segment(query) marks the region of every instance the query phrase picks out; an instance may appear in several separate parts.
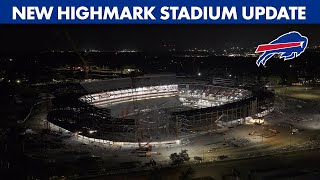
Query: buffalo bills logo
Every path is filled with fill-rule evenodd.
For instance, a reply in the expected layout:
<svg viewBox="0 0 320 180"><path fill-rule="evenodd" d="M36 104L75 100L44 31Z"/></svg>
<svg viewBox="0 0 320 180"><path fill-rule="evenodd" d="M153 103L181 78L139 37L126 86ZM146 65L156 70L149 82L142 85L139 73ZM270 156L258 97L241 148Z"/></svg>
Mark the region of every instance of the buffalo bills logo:
<svg viewBox="0 0 320 180"><path fill-rule="evenodd" d="M301 55L305 50L308 44L308 38L295 31L293 31L282 35L275 40L269 43L270 44L265 44L259 45L255 52L256 53L262 53L259 58L256 62L257 66L260 66L260 64L265 65L267 61L268 60L275 55L278 54L280 55L280 58L282 58L286 61L297 57Z"/></svg>

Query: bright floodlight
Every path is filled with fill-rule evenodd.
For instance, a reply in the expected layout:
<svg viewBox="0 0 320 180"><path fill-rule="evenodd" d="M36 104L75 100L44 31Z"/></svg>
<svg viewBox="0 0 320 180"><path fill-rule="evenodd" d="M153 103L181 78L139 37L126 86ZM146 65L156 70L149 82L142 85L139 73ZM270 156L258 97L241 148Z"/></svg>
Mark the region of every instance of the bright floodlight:
<svg viewBox="0 0 320 180"><path fill-rule="evenodd" d="M96 130L89 130L90 135L91 134L97 132Z"/></svg>

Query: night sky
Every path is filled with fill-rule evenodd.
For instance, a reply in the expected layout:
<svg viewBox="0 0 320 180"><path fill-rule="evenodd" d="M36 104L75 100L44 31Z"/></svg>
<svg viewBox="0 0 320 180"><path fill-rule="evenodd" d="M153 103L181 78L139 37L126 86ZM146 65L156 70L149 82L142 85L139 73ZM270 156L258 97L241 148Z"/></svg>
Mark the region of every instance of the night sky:
<svg viewBox="0 0 320 180"><path fill-rule="evenodd" d="M1 49L2 52L38 52L53 49L59 49L63 50L72 48L71 42L66 37L66 32L69 34L79 49L86 49L111 50L127 48L143 50L144 51L157 51L163 42L168 42L176 45L176 49L197 48L205 48L222 49L234 46L247 47L255 47L261 43L268 43L282 34L294 30L298 31L309 38L309 45L320 45L320 32L319 34L320 25L17 25L13 26L2 26L0 32L2 44L4 48Z"/></svg>

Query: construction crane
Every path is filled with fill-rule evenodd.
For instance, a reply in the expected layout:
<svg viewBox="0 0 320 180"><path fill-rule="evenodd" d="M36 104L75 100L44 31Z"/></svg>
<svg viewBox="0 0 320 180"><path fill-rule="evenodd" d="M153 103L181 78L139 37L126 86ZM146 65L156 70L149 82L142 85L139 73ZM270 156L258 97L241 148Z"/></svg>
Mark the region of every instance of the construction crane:
<svg viewBox="0 0 320 180"><path fill-rule="evenodd" d="M147 142L145 145L141 145L140 139L138 139L138 143L139 147L135 150L138 151L144 151L149 152L147 151L152 151L152 147L149 143L152 141Z"/></svg>
<svg viewBox="0 0 320 180"><path fill-rule="evenodd" d="M68 32L66 31L64 31L65 35L70 43L71 43L72 48L74 51L79 57L81 61L82 67L83 71L84 69L85 75L85 79L89 78L88 77L89 68L87 64L87 62L84 57L83 57L81 53L77 47L75 43ZM85 56L88 54L84 54Z"/></svg>
<svg viewBox="0 0 320 180"><path fill-rule="evenodd" d="M136 156L143 157L151 157L153 154L160 155L160 152L158 152L152 151L152 145L150 145L150 142L152 141L147 142L145 145L141 145L141 143L139 139L138 140L139 147L132 152L133 153L139 154Z"/></svg>

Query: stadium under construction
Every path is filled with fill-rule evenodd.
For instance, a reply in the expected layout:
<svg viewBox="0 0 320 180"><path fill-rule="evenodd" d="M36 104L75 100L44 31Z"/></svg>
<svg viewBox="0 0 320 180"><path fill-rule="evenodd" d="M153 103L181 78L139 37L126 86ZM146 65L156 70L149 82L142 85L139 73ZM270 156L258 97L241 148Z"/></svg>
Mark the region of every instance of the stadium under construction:
<svg viewBox="0 0 320 180"><path fill-rule="evenodd" d="M273 93L266 90L260 85L247 83L243 84L230 83L230 80L220 79L208 80L186 77L179 77L171 75L153 75L130 78L126 78L106 80L93 80L80 83L89 93L76 98L67 103L58 103L54 104L54 108L49 112L47 126L62 131L68 131L73 133L79 137L86 140L112 144L131 145L141 142L147 142L151 144L179 144L181 139L186 136L197 134L203 132L214 131L220 128L235 126L245 123L247 117L261 117L266 115L272 110L274 98Z"/></svg>

